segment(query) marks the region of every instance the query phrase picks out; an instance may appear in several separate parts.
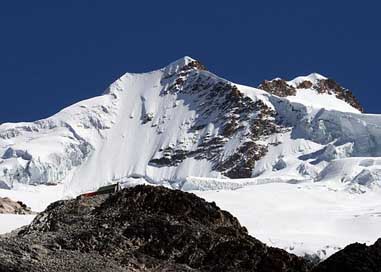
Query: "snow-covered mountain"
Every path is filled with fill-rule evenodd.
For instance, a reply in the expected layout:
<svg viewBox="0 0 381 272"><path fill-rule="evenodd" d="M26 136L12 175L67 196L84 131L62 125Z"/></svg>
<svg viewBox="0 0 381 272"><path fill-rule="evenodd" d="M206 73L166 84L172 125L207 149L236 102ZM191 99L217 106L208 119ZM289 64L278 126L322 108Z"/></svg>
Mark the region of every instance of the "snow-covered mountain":
<svg viewBox="0 0 381 272"><path fill-rule="evenodd" d="M184 57L159 70L141 74L126 73L114 82L101 96L83 101L64 109L50 118L28 123L5 123L0 125L0 196L24 202L35 211L43 210L49 202L66 197L71 197L109 183L122 182L126 185L148 183L189 190L216 203L236 215L254 236L273 246L281 247L296 254L315 253L324 258L351 242L373 242L380 236L381 216L381 115L363 114L363 109L352 93L332 80L318 74L313 74L288 81L279 78L264 82L257 88L236 84L211 73L198 61L188 57ZM34 216L1 215L0 234L30 221Z"/></svg>
<svg viewBox="0 0 381 272"><path fill-rule="evenodd" d="M236 188L247 184L286 181L298 182L306 180L321 181L331 180L353 186L378 186L381 173L381 138L381 116L361 113L362 107L353 95L334 81L317 74L296 78L290 81L279 79L263 82L258 89L237 84L221 78L210 72L199 62L189 57L184 57L159 70L141 74L126 73L113 83L103 95L77 103L46 119L30 123L5 123L0 126L0 187L12 189L17 183L30 184L50 184L63 183L67 194L75 194L94 189L102 185L119 181L145 182L186 189Z"/></svg>

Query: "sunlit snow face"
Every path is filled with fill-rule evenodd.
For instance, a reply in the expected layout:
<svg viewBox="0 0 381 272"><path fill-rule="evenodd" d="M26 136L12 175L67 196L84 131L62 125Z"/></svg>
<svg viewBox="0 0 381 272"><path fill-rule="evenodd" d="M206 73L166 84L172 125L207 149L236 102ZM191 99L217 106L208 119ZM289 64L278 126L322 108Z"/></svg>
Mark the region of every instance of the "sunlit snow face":
<svg viewBox="0 0 381 272"><path fill-rule="evenodd" d="M36 210L41 210L51 201L65 197L73 197L81 193L95 190L102 185L119 182L127 186L138 184L153 184L179 189L196 191L236 214L255 236L299 254L324 250L330 254L351 240L351 235L359 241L370 241L377 233L370 225L379 226L378 219L367 212L371 209L377 210L377 197L372 197L372 207L364 206L362 193L375 194L379 185L381 120L380 116L363 114L335 94L320 92L312 86L325 78L317 74L297 78L284 83L296 90L291 95L279 96L267 91L232 83L211 73L202 65L189 57L185 57L160 70L141 74L127 73L114 82L103 95L77 103L49 118L31 123L0 124L0 195L11 196L26 203ZM353 208L353 212L342 208L340 202ZM365 232L355 230L366 228Z"/></svg>

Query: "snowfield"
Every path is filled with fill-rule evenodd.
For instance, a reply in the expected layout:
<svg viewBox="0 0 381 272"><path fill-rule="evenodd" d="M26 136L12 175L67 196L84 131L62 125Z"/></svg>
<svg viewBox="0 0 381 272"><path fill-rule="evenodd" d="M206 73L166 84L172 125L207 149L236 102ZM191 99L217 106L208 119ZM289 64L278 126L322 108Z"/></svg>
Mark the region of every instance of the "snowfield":
<svg viewBox="0 0 381 272"><path fill-rule="evenodd" d="M299 184L275 183L250 186L235 190L205 191L192 191L197 195L211 201L215 201L220 208L228 210L240 220L241 224L247 227L250 234L269 245L281 248L298 255L315 254L324 259L349 244L356 242L372 244L380 237L381 227L381 191L373 192L368 192L364 194L353 194L324 184L307 182Z"/></svg>
<svg viewBox="0 0 381 272"><path fill-rule="evenodd" d="M288 96L287 99L292 102L300 103L304 105L309 108L323 108L327 110L332 110L344 112L360 113L359 110L354 108L344 101L336 97L329 94L320 94L316 91L312 89L302 89L298 90L295 96ZM317 73L313 73L307 76L300 76L292 80L287 82L289 84L294 87L296 87L303 82L308 81L313 83L311 84L316 84L320 80L326 80L327 78Z"/></svg>
<svg viewBox="0 0 381 272"><path fill-rule="evenodd" d="M73 197L108 184L119 182L128 187L138 184L160 185L192 192L216 203L236 216L252 235L270 245L280 247L299 255L316 254L323 259L351 242L373 243L381 234L381 115L363 113L332 92L320 93L315 87L327 78L316 73L285 82L296 90L294 94L281 97L263 90L233 83L208 71L198 62L185 56L161 69L142 74L126 73L117 80L100 96L79 102L46 119L33 122L0 124L0 195L24 202L35 211L41 211L52 201ZM34 216L0 215L0 233L4 233L30 222Z"/></svg>
<svg viewBox="0 0 381 272"><path fill-rule="evenodd" d="M0 189L0 197L8 197L13 200L17 201L21 201L31 208L35 212L40 212L44 210L49 204L55 201L65 198L63 194L63 185L53 186L48 186L44 185L34 186L29 185L17 184L13 190ZM5 214L0 214L0 234L4 234L28 224L31 223L35 216L36 215L27 215Z"/></svg>
<svg viewBox="0 0 381 272"><path fill-rule="evenodd" d="M35 216L36 215L24 215L4 214L0 214L0 223L1 221L0 228L0 234L3 234L8 233L23 226L27 225L31 223Z"/></svg>

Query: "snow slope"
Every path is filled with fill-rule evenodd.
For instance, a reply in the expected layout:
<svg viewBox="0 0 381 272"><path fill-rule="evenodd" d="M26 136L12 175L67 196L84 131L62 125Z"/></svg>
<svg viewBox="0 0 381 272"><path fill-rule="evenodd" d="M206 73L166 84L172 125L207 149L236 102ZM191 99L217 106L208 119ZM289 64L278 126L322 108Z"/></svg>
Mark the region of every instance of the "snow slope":
<svg viewBox="0 0 381 272"><path fill-rule="evenodd" d="M331 94L319 93L313 89L298 90L295 96L279 97L262 90L235 84L220 78L200 67L198 62L188 57L184 57L159 70L141 74L128 73L122 76L101 96L79 102L49 118L31 123L1 124L0 129L0 187L11 188L18 184L65 184L65 194L72 195L91 190L103 185L132 178L143 178L152 184L162 184L179 188L188 176L217 178L226 177L276 177L280 175L299 180L321 178L319 174L332 160L350 157L377 157L380 149L379 137L381 121L378 115L358 114L358 110ZM297 86L303 82L309 81L313 83L326 78L317 74L312 74L306 77L299 77L287 83L291 86ZM243 165L233 165L239 160L245 160ZM375 172L377 167L373 167L368 171ZM232 104L235 98L238 102Z"/></svg>
<svg viewBox="0 0 381 272"><path fill-rule="evenodd" d="M316 90L312 88L298 88L298 86L304 82L311 82L313 86L317 84L319 80L327 80L327 78L317 73L313 73L307 76L300 76L292 80L287 82L290 85L297 88L296 94L292 96L287 96L287 99L292 102L300 103L304 105L309 108L323 108L327 110L334 110L344 112L360 113L360 111L334 95L326 93L320 93Z"/></svg>
<svg viewBox="0 0 381 272"><path fill-rule="evenodd" d="M282 248L292 253L303 256L305 254L317 255L321 258L325 258L349 244L356 242L372 244L381 236L381 191L375 191L364 194L351 194L338 188L334 190L330 185L319 183L303 183L298 185L285 183L273 183L250 186L235 190L203 191L192 191L209 201L215 201L218 206L229 211L237 217L243 225L247 227L250 234L269 245Z"/></svg>
<svg viewBox="0 0 381 272"><path fill-rule="evenodd" d="M0 163L0 185L4 188L13 188L17 183L28 184L64 183L66 195L73 195L97 188L105 184L132 178L143 178L154 184L169 184L178 188L187 176L214 177L222 177L221 168L227 171L233 168L225 163L248 140L244 137L249 133L249 121L256 120L261 107L269 107L257 101L264 100L266 105L271 105L265 96L244 95L230 82L220 78L205 70L191 66L199 63L186 56L162 69L144 74L125 74L112 84L102 96L80 102L47 119L30 123L4 124L0 125L0 154L3 154ZM223 134L229 124L234 130L227 136ZM240 106L249 108L247 112L238 114ZM167 162L173 158L176 162Z"/></svg>
<svg viewBox="0 0 381 272"><path fill-rule="evenodd" d="M94 190L103 185L120 182L127 186L141 183L159 185L196 192L236 214L255 236L289 249L298 245L294 252L315 252L329 245L329 253L354 240L371 241L378 233L374 227L366 227L367 222L381 227L377 217L368 218L368 208L380 213L378 194L381 183L381 115L361 114L361 106L349 91L324 76L313 74L288 81L277 79L268 82L260 89L233 83L210 72L199 62L189 57L184 57L161 69L142 74L126 73L118 79L100 96L79 102L46 119L29 122L0 124L0 195L23 201L37 211L41 210L52 201ZM327 212L327 225L314 228L309 226L325 215L324 210L337 212ZM8 218L3 231L19 225L20 220ZM356 234L351 226L365 230ZM250 217L262 219L258 221L250 221ZM349 232L343 232L340 228L348 228ZM341 235L336 240L331 237Z"/></svg>
<svg viewBox="0 0 381 272"><path fill-rule="evenodd" d="M12 190L0 189L0 197L8 197L13 200L21 201L31 208L32 211L36 212L40 212L44 210L49 204L53 202L63 198L63 185L50 186L44 185L35 186L22 184L16 184ZM0 214L0 234L4 234L28 224L32 222L32 221L36 215L34 214L29 215L7 214Z"/></svg>

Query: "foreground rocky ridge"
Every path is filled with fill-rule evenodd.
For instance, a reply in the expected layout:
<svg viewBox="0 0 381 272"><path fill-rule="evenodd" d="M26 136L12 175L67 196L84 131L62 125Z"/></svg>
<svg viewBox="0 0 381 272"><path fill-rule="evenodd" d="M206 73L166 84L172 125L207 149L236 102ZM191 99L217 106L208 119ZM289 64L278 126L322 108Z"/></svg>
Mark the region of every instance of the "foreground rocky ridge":
<svg viewBox="0 0 381 272"><path fill-rule="evenodd" d="M376 272L381 270L381 239L379 239L374 245L368 246L364 244L355 243L348 246L342 250L333 255L325 261L320 264L313 272L326 272L330 271L341 272L359 272L357 271L368 272L372 271Z"/></svg>
<svg viewBox="0 0 381 272"><path fill-rule="evenodd" d="M0 271L270 271L308 271L308 265L305 260L280 249L269 247L249 235L246 229L240 225L237 219L227 212L221 210L213 203L209 203L192 194L160 187L138 186L117 193L108 197L103 195L89 198L81 198L53 203L43 212L37 216L31 224L20 231L9 236L0 238Z"/></svg>
<svg viewBox="0 0 381 272"><path fill-rule="evenodd" d="M72 200L55 202L37 216L31 224L6 236L0 236L0 271L168 271L233 271L304 272L363 271L376 272L381 265L381 240L371 247L358 244L350 245L317 266L307 260L280 249L269 247L258 240L248 235L246 228L241 226L237 219L227 212L219 209L214 203L209 203L193 194L161 187L141 186L125 189L113 195L100 195L92 197L80 197Z"/></svg>

